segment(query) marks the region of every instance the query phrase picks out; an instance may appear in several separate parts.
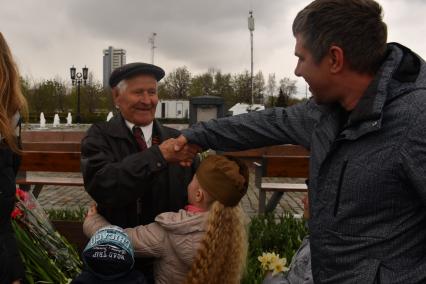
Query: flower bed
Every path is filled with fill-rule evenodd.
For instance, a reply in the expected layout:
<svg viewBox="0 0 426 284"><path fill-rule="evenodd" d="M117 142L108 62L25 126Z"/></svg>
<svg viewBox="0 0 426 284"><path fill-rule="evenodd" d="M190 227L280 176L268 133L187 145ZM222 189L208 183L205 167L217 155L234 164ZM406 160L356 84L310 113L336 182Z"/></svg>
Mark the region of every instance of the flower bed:
<svg viewBox="0 0 426 284"><path fill-rule="evenodd" d="M55 229L63 236L67 239L69 243L73 245L77 250L80 256L89 239L84 235L82 228L83 222L87 209L82 207L77 209L52 209L46 210L46 212Z"/></svg>
<svg viewBox="0 0 426 284"><path fill-rule="evenodd" d="M295 218L288 214L284 215L277 219L276 220L273 214L262 216L256 216L252 218L249 227L249 234L248 238L249 244L248 255L245 274L241 283L248 284L255 284L262 283L265 273L264 269L259 261L259 256L262 256L266 252L272 252L284 258L289 262L299 247L303 239L307 234L307 230L303 221Z"/></svg>

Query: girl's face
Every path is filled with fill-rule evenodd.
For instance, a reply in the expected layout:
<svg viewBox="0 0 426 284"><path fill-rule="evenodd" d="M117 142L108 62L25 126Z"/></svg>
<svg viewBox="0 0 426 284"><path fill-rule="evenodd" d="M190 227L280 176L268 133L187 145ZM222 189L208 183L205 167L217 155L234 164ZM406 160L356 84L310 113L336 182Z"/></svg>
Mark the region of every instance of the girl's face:
<svg viewBox="0 0 426 284"><path fill-rule="evenodd" d="M197 175L194 175L192 180L188 186L187 188L188 198L188 203L191 204L195 204L200 201L201 193L200 185L196 176Z"/></svg>

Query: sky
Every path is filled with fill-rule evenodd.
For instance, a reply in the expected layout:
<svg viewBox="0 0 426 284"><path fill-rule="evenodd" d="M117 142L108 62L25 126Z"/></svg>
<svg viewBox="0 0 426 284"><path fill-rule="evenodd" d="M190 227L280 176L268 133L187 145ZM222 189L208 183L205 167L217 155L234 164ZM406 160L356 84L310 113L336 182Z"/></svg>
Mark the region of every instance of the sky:
<svg viewBox="0 0 426 284"><path fill-rule="evenodd" d="M127 50L127 63L138 61L151 62L151 51L148 39L154 31L157 35L154 62L169 72L178 67L186 66L193 75L205 72L210 68L233 74L250 70L250 36L247 25L248 13L252 8L255 20L254 43L254 72L262 71L267 82L268 74L275 73L277 80L286 76L297 81L298 97L305 96L305 81L295 76L293 72L297 61L294 52L295 39L292 34L291 27L295 15L311 1L305 0L122 0L0 0L0 28L11 48L22 75L34 81L56 78L69 82L69 69L73 64L79 69L86 65L97 80L102 81L102 64L103 50L110 46ZM377 0L384 7L384 20L388 26L388 42L396 41L407 46L421 56L426 58L426 41L423 37L426 33L426 0Z"/></svg>

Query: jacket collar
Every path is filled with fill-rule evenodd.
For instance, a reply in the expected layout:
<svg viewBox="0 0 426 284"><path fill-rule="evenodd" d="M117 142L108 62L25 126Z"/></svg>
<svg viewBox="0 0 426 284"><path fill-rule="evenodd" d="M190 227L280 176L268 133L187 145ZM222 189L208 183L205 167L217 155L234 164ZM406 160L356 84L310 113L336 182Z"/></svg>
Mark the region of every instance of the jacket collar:
<svg viewBox="0 0 426 284"><path fill-rule="evenodd" d="M421 63L419 57L414 54L411 50L397 43L388 44L387 54L382 65L371 83L360 100L356 107L351 113L345 126L345 130L341 134L341 138L354 140L365 134L381 129L383 108L387 102L407 92L407 85L416 81L419 75ZM389 88L390 84L395 85L395 88ZM403 84L404 88L397 88Z"/></svg>
<svg viewBox="0 0 426 284"><path fill-rule="evenodd" d="M131 132L127 126L126 127L125 121L121 114L122 113L117 113L109 122L107 127L106 132L109 136L116 138L125 139L129 139L133 141L133 137ZM165 140L165 135L164 130L160 123L154 118L153 125L153 131L152 138L153 144L158 144ZM157 141L157 143L153 142Z"/></svg>

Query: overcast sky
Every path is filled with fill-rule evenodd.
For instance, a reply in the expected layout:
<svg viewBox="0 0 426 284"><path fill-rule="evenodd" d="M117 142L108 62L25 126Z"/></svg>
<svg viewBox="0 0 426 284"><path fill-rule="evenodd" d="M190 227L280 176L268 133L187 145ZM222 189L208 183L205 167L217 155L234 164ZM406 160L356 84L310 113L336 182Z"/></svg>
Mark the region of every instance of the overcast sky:
<svg viewBox="0 0 426 284"><path fill-rule="evenodd" d="M127 51L127 62L140 61L151 62L151 53L148 38L152 32L157 32L155 62L167 71L186 65L193 75L205 72L209 68L214 68L226 73L237 73L250 69L250 44L247 23L248 11L253 8L256 26L254 34L254 70L263 72L266 81L269 73L275 73L277 78L288 77L296 79L293 72L296 62L294 55L294 40L291 30L291 24L298 11L308 4L310 0L133 0L0 0L0 30L5 36L11 47L22 74L36 80L59 77L65 80L69 80L69 69L72 64L81 69L85 64L94 74L96 79L102 81L102 50L108 47L123 48ZM426 33L426 0L379 0L383 7L389 32L389 41L397 41L407 46L422 56L426 58L426 41L424 37ZM298 79L298 87L299 95L305 95L305 84L303 79Z"/></svg>

